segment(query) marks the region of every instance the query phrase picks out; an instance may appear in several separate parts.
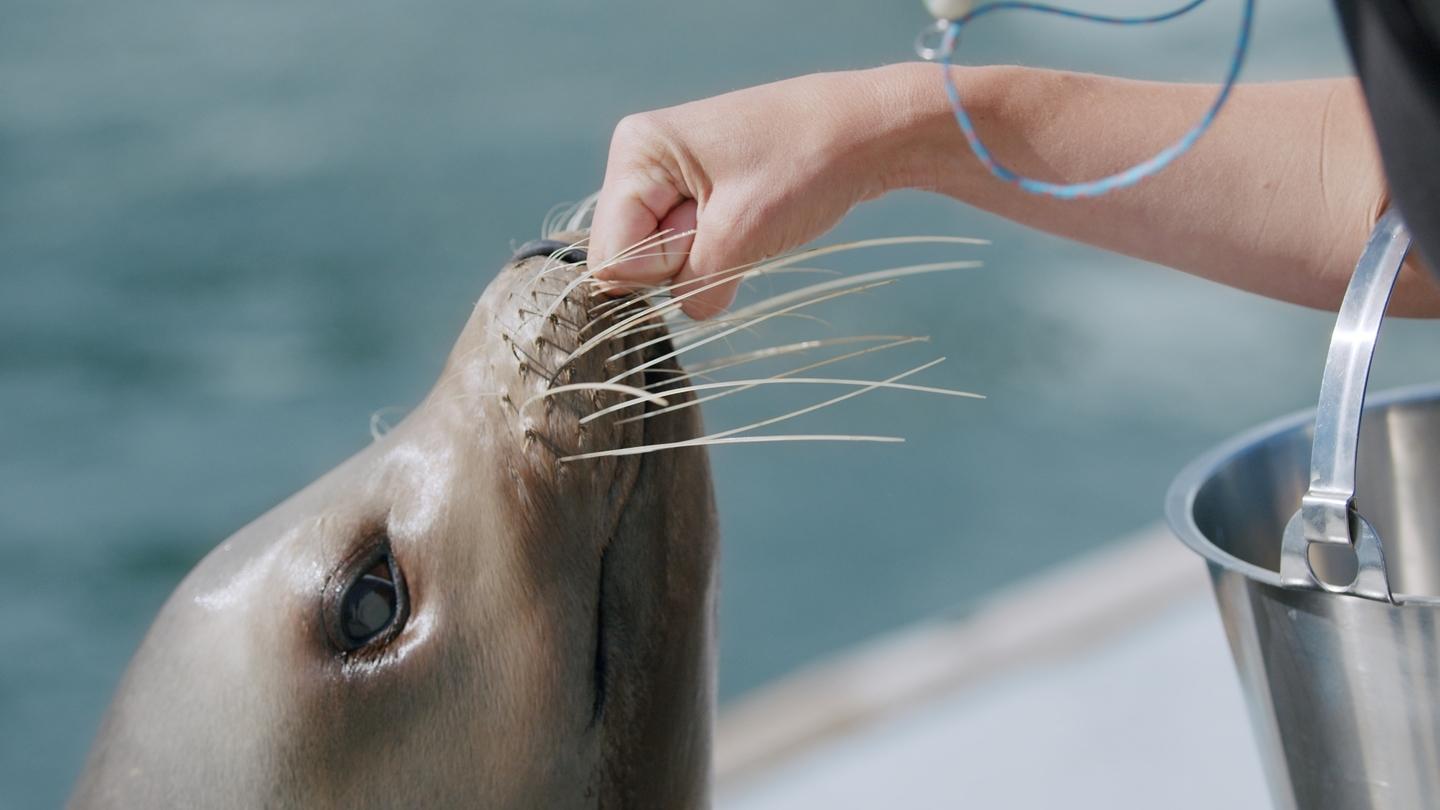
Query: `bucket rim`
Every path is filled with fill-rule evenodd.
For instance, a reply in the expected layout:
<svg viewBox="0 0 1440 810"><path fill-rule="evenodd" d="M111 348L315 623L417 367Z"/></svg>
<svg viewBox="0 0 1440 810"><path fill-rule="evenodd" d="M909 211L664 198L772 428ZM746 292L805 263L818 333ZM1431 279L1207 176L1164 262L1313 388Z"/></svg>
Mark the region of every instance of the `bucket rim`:
<svg viewBox="0 0 1440 810"><path fill-rule="evenodd" d="M1241 559L1221 549L1208 539L1195 523L1193 509L1199 490L1221 467L1243 451L1279 435L1313 423L1317 409L1312 407L1281 416L1236 435L1207 451L1186 465L1172 482L1165 497L1165 513L1168 524L1183 544L1212 564L1240 574L1248 579L1284 589L1279 573ZM1366 396L1365 413L1373 409L1440 399L1440 382L1419 384L1390 389ZM1409 604L1440 605L1440 596L1403 595L1395 594L1394 601ZM1277 534L1276 545L1281 542Z"/></svg>

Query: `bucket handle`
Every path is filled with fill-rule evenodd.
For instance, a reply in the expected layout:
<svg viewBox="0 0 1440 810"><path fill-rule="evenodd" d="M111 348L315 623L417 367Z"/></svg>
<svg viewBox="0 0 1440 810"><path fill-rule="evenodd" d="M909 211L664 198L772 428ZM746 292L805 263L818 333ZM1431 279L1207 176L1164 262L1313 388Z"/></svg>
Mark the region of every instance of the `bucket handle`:
<svg viewBox="0 0 1440 810"><path fill-rule="evenodd" d="M1282 539L1280 574L1284 586L1353 595L1392 603L1381 541L1373 526L1354 509L1359 432L1369 371L1384 311L1411 243L1410 234L1393 203L1379 220L1359 260L1340 307L1324 369L1314 430L1309 491L1302 498L1301 506L1288 523ZM1309 556L1311 544L1353 547L1357 573L1352 583L1328 583L1315 572Z"/></svg>

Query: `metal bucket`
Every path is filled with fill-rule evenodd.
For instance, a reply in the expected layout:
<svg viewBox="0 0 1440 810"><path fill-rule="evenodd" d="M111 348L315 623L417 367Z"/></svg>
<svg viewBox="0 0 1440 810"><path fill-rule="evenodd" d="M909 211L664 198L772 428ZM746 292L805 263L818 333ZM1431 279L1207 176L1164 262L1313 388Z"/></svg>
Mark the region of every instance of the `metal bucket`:
<svg viewBox="0 0 1440 810"><path fill-rule="evenodd" d="M1207 560L1276 808L1291 809L1440 808L1440 386L1395 391L1364 403L1369 364L1384 307L1410 239L1397 212L1383 218L1361 260L1341 308L1321 388L1320 408L1271 423L1237 438L1191 464L1174 483L1167 500L1167 517L1182 540Z"/></svg>

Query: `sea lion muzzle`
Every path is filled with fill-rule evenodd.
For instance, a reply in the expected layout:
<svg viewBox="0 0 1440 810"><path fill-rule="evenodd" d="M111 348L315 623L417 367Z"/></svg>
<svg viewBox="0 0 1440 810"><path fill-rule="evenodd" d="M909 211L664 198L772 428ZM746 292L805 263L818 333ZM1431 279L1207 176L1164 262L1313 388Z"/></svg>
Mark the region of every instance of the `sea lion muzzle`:
<svg viewBox="0 0 1440 810"><path fill-rule="evenodd" d="M714 691L716 511L706 448L687 444L705 435L694 393L675 391L686 378L661 318L636 317L648 299L611 299L589 284L583 229L525 243L480 294L432 390L405 418L327 474L221 543L178 586L141 644L108 711L69 805L70 810L248 810L255 807L368 810L415 806L585 810L604 808L708 809ZM646 398L602 388L611 377L680 407L663 414ZM668 444L668 452L616 455L616 450Z"/></svg>

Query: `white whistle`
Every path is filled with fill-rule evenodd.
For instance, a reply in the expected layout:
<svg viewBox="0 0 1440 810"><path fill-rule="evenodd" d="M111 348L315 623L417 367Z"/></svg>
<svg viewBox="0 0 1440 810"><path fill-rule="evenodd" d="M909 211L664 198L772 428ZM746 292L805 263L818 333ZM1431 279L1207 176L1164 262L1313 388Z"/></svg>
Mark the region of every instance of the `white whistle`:
<svg viewBox="0 0 1440 810"><path fill-rule="evenodd" d="M949 21L959 19L971 11L974 5L973 0L924 0L924 4L931 15L937 19Z"/></svg>

